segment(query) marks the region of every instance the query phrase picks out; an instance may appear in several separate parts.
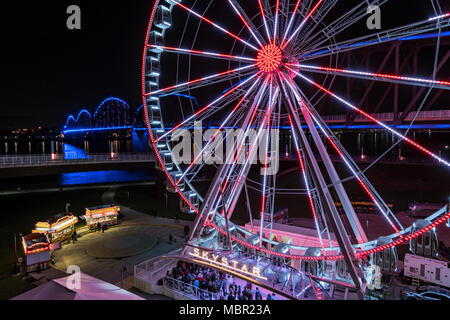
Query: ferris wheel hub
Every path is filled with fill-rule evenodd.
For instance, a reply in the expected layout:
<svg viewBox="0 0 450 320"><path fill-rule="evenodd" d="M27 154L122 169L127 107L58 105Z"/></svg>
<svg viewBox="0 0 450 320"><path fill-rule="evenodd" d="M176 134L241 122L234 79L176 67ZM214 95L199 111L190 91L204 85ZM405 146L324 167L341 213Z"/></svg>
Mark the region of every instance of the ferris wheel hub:
<svg viewBox="0 0 450 320"><path fill-rule="evenodd" d="M262 72L269 73L276 71L280 67L282 60L282 52L280 48L274 44L269 44L260 49L257 58L257 65Z"/></svg>

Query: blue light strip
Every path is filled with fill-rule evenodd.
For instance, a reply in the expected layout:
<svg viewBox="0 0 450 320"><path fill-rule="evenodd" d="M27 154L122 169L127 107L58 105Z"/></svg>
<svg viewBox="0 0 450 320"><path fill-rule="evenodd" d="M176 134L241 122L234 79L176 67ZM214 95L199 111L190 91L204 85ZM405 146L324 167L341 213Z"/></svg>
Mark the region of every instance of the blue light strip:
<svg viewBox="0 0 450 320"><path fill-rule="evenodd" d="M106 131L123 130L127 130L134 129L134 127L132 126L124 126L123 127L119 127L99 128L86 128L72 129L63 131L64 134L79 133L91 132Z"/></svg>
<svg viewBox="0 0 450 320"><path fill-rule="evenodd" d="M92 120L92 116L90 112L84 109L85 110L80 111L80 113L79 113L77 118L76 123L78 123L80 118L82 114L87 114Z"/></svg>
<svg viewBox="0 0 450 320"><path fill-rule="evenodd" d="M96 111L94 114L94 118L95 118L98 112L107 102L114 101L124 104L127 108L128 109L130 109L130 106L123 100L118 98L112 97L110 97L101 102Z"/></svg>
<svg viewBox="0 0 450 320"><path fill-rule="evenodd" d="M162 95L160 97L172 96L176 96L183 97L189 99L194 100L194 101L198 107L199 105L197 99L195 97L184 94L176 93L172 93L168 94Z"/></svg>

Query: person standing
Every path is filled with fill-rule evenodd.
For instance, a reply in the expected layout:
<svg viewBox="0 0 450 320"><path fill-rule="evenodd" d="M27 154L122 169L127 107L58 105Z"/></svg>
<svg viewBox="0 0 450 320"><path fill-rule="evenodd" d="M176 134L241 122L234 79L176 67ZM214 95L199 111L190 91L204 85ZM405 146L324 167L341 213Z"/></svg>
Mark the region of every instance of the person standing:
<svg viewBox="0 0 450 320"><path fill-rule="evenodd" d="M255 296L255 300L262 300L261 291L260 293L259 288L256 288Z"/></svg>

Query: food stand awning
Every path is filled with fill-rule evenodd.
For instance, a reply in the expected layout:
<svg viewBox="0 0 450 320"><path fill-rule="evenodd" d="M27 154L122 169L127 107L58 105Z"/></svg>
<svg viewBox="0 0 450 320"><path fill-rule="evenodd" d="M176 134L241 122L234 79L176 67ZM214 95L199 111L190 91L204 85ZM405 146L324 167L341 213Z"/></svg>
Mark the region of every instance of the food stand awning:
<svg viewBox="0 0 450 320"><path fill-rule="evenodd" d="M90 208L86 208L86 212L85 217L87 225L92 227L98 223L103 224L112 225L117 224L120 207L113 205L105 205L107 206L102 206Z"/></svg>

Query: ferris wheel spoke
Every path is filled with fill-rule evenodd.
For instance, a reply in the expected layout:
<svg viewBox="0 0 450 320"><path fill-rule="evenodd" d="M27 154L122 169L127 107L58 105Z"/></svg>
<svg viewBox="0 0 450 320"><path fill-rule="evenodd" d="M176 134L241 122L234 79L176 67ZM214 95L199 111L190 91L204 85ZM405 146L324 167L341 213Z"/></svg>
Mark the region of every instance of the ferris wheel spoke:
<svg viewBox="0 0 450 320"><path fill-rule="evenodd" d="M204 153L208 148L213 141L215 140L219 133L221 133L223 128L226 126L235 113L241 106L248 97L259 82L261 78L261 72L259 72L256 80L252 86L248 89L246 93L236 105L224 121L222 121L220 126L209 140L202 150L184 172L177 182L177 186L181 182L197 163Z"/></svg>
<svg viewBox="0 0 450 320"><path fill-rule="evenodd" d="M197 120L197 117L206 111L217 105L220 102L237 90L239 89L249 82L259 74L255 74L244 81L240 83L236 86L229 90L218 98L208 105L202 108L195 113L194 114L175 126L175 127L168 131L157 139L156 142L158 142L188 123L192 122Z"/></svg>
<svg viewBox="0 0 450 320"><path fill-rule="evenodd" d="M318 8L323 1L324 0L318 0L318 2L316 4L307 15L300 24L295 30L289 38L283 44L282 42L281 48L282 50L286 48L286 47L309 20L311 16L315 13Z"/></svg>
<svg viewBox="0 0 450 320"><path fill-rule="evenodd" d="M203 21L207 22L207 23L226 34L239 41L245 45L257 51L259 49L241 38L220 26L216 23L204 17L176 0L166 0L170 2L171 2L197 17Z"/></svg>
<svg viewBox="0 0 450 320"><path fill-rule="evenodd" d="M294 9L292 13L291 19L290 19L288 24L285 30L283 38L281 42L281 45L283 45L286 40L288 34L291 28L295 17L300 4L302 0L297 0L297 1L295 5Z"/></svg>
<svg viewBox="0 0 450 320"><path fill-rule="evenodd" d="M297 88L304 99L307 110L311 115L315 122L329 142L341 157L353 175L363 186L363 188L374 201L373 201L384 215L392 216L392 218L402 230L404 230L403 226L393 213L388 206L377 192L365 175L345 149L339 140L328 126L327 124L297 85ZM295 81L292 85L296 86ZM388 223L392 224L388 219Z"/></svg>
<svg viewBox="0 0 450 320"><path fill-rule="evenodd" d="M259 37L262 38L257 30L257 28L253 25L251 21L247 16L244 11L238 3L234 0L228 0L229 3L240 19L257 42L260 47L264 47L263 46Z"/></svg>
<svg viewBox="0 0 450 320"><path fill-rule="evenodd" d="M242 188L242 182L247 177L250 167L254 160L256 149L264 126L263 122L260 126L257 135L254 139L249 151L248 155L244 155L244 147L246 139L249 135L249 131L252 126L259 108L259 106L263 100L265 91L267 87L267 83L268 77L267 77L264 85L261 89L259 97L255 97L255 104L253 110L248 114L246 122L248 123L244 133L235 144L238 148L236 155L232 154L228 155L227 163L231 162L233 163L227 170L222 189L222 194L224 194L230 185L231 189L229 192L230 198L225 202L226 208L223 209L222 214L223 214L228 207L228 219L231 218L237 199L233 200L236 194L239 195ZM243 165L238 164L243 156L245 160ZM216 212L220 202L218 200L214 212ZM234 175L237 180L232 180Z"/></svg>
<svg viewBox="0 0 450 320"><path fill-rule="evenodd" d="M269 97L268 106L264 112L263 116L264 116L259 127L258 132L250 148L248 155L242 168L233 187L231 192L233 201L232 202L229 210L228 219L230 219L237 202L239 196L243 186L245 180L249 172L251 165L254 161L256 154L257 148L266 123L271 115L275 104L275 101L279 93L279 89L277 88L274 94ZM242 152L243 145L241 143L240 149L238 153ZM237 197L234 196L237 195Z"/></svg>
<svg viewBox="0 0 450 320"><path fill-rule="evenodd" d="M349 69L341 69L317 66L312 65L300 64L290 64L286 64L291 67L295 67L308 71L316 73L336 75L339 76L350 77L359 79L380 81L393 83L410 85L417 86L433 87L439 89L450 90L450 81L446 81L427 79L406 76L386 74L366 72L362 71L358 71Z"/></svg>
<svg viewBox="0 0 450 320"><path fill-rule="evenodd" d="M294 52L299 52L303 48L309 44L315 36L325 31L322 29L315 34L313 34L316 29L322 24L324 29L328 26L323 23L323 21L326 17L331 11L338 2L338 0L329 0L331 1L324 2L317 11L315 15L310 16L314 23L306 26L304 31L296 37L296 43Z"/></svg>
<svg viewBox="0 0 450 320"><path fill-rule="evenodd" d="M271 43L271 37L268 24L267 21L265 11L263 7L262 1L260 0L258 0L258 4L259 6L260 12L263 22L266 34L269 43L270 41Z"/></svg>
<svg viewBox="0 0 450 320"><path fill-rule="evenodd" d="M256 59L247 57L237 56L219 53L209 52L189 49L173 47L156 45L148 44L147 47L149 48L153 48L167 52L173 53L190 55L199 56L207 58L223 59L228 60L232 60L245 63L252 63L256 62Z"/></svg>
<svg viewBox="0 0 450 320"><path fill-rule="evenodd" d="M232 153L227 153L225 164L219 167L218 173L214 181L215 188L209 192L203 205L203 209L207 211L201 215L205 217L204 226L206 226L213 221L218 208L222 203L224 194L228 186L232 181L233 172L238 165L238 158L242 153L242 149L245 143L245 140L249 133L249 129L252 125L254 117L259 108L259 105L263 98L267 87L268 77L265 80L254 99L254 100L243 121L241 127L246 129L242 135L238 135L237 139L233 143L234 148ZM238 150L236 158L234 155L236 150L236 146ZM223 209L220 215L224 215L225 209Z"/></svg>
<svg viewBox="0 0 450 320"><path fill-rule="evenodd" d="M399 138L430 156L449 167L450 167L450 163L427 149L417 143L411 139L390 127L386 124L372 116L368 114L352 104L325 88L308 78L294 70L288 67L286 67L294 73L299 77L331 96L339 101L345 105L349 108L359 113L364 117L370 120L392 133Z"/></svg>
<svg viewBox="0 0 450 320"><path fill-rule="evenodd" d="M307 173L303 159L302 153L299 142L297 137L296 130L293 124L292 119L290 115L288 115L289 124L290 126L298 159L300 165L301 173L303 177L306 189L310 207L314 220L315 226L322 249L323 251L324 247L321 230L319 226L318 217L314 203L312 191L308 180ZM288 104L291 111L294 110L285 83L289 83L287 79L282 74L283 81L281 85Z"/></svg>
<svg viewBox="0 0 450 320"><path fill-rule="evenodd" d="M322 249L324 251L324 245L320 228L319 229L318 218L313 200L313 197L311 189L308 181L307 174L301 151L298 140L292 120L289 115L289 121L292 132L292 135L294 139L294 143L296 150L297 155L300 166L301 173L303 177L305 186L307 190L307 192L310 208L312 212L313 217L316 229Z"/></svg>
<svg viewBox="0 0 450 320"><path fill-rule="evenodd" d="M174 85L150 92L145 94L145 96L152 96L162 94L173 93L177 93L202 87L210 85L214 85L223 81L227 81L235 78L242 77L249 74L243 74L242 72L256 67L256 65L249 65L244 67L243 67L204 77L193 80L187 82Z"/></svg>
<svg viewBox="0 0 450 320"><path fill-rule="evenodd" d="M269 77L266 77L263 85L260 89L258 96L255 96L255 103L247 115L247 119L244 122L246 130L241 137L238 137L238 141L234 144L237 148L236 156L230 155L227 156L227 163L231 162L233 163L225 175L225 179L224 184L222 188L222 193L224 193L230 183L233 171L237 166L239 161L243 155L243 149L245 144L245 140L249 135L249 129L253 126L253 122L257 113L259 109L260 104L263 100Z"/></svg>
<svg viewBox="0 0 450 320"><path fill-rule="evenodd" d="M450 27L450 18L439 20L439 22L425 20L405 26L394 28L389 30L366 36L344 41L327 46L324 46L319 48L309 49L301 53L300 60L302 61L330 56L335 54L354 50L399 40L404 40L420 38L421 35L427 36L427 33L433 32L437 32L442 29ZM430 36L435 37L432 33Z"/></svg>
<svg viewBox="0 0 450 320"><path fill-rule="evenodd" d="M276 41L278 37L279 18L279 9L280 4L279 1L281 0L276 0L275 14L274 25L274 37L273 41L274 45L276 45Z"/></svg>

